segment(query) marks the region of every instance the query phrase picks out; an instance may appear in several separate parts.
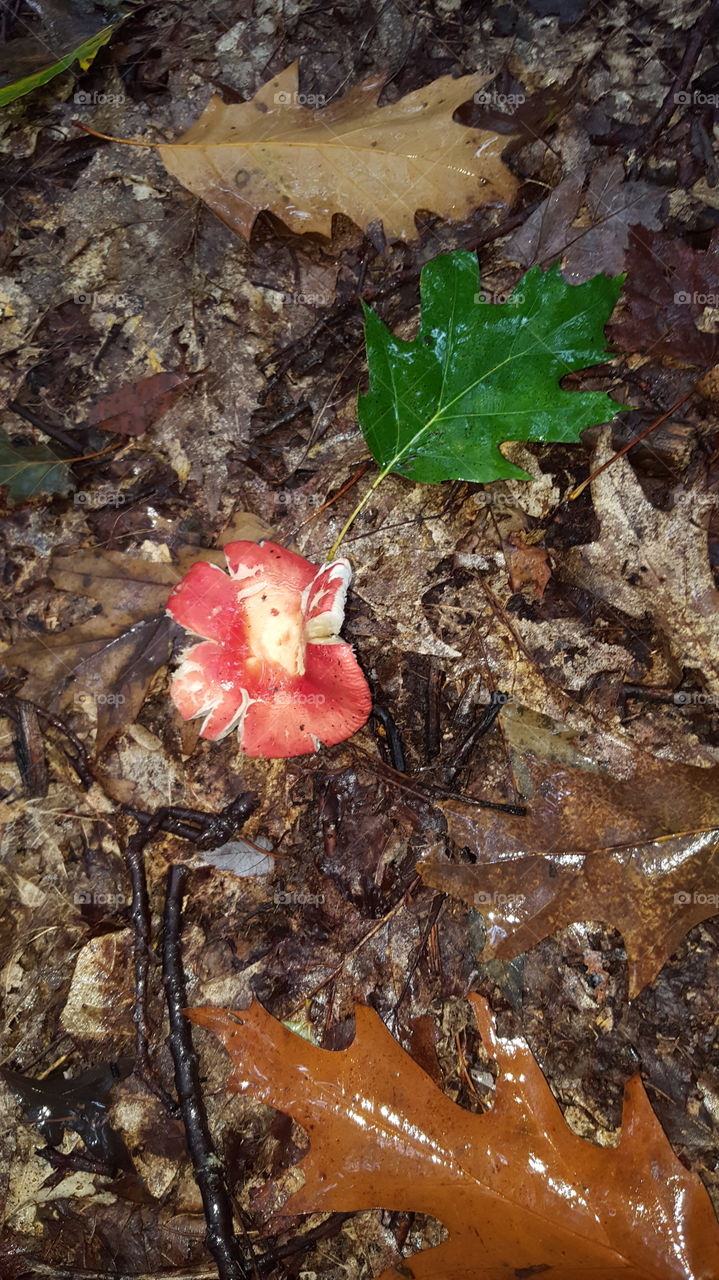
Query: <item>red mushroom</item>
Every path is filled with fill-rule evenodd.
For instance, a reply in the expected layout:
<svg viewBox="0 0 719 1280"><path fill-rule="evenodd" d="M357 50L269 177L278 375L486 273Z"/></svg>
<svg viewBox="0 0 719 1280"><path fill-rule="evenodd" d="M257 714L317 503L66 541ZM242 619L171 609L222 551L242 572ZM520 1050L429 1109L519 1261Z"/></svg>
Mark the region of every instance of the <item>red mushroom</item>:
<svg viewBox="0 0 719 1280"><path fill-rule="evenodd" d="M371 693L351 648L339 636L351 571L348 561L340 558L318 569L302 557L274 543L241 541L224 546L229 573L207 562L195 563L170 596L167 608L170 616L203 641L186 651L172 682L172 699L184 719L204 717L200 736L219 740L236 727L242 750L249 756L275 758L305 754L346 739L364 725L371 711Z"/></svg>

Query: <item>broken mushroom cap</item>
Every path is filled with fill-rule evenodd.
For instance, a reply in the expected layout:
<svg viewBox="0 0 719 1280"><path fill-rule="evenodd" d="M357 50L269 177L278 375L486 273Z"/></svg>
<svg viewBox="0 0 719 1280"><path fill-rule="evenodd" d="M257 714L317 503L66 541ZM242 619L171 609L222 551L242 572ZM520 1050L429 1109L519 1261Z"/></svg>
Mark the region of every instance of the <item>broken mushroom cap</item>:
<svg viewBox="0 0 719 1280"><path fill-rule="evenodd" d="M253 757L279 758L315 752L321 744L334 745L353 735L367 720L371 710L370 689L349 645L339 638L351 569L343 557L318 568L300 556L272 542L237 541L224 547L229 573L208 562L196 562L168 598L168 615L203 641L186 651L172 681L171 696L183 719L204 717L200 736L218 740L237 728L241 749Z"/></svg>

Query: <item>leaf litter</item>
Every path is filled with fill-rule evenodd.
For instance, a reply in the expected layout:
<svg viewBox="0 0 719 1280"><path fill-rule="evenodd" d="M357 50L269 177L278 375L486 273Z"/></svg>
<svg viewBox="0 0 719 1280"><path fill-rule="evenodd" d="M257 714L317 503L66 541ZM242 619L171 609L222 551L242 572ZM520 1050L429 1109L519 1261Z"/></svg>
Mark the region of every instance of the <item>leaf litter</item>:
<svg viewBox="0 0 719 1280"><path fill-rule="evenodd" d="M638 174L626 138L642 146L683 55L686 32L660 12L630 16L641 60L623 45L622 13L543 20L504 11L462 28L435 15L371 10L346 28L318 14L283 18L285 45L221 0L219 23L187 13L169 41L159 13L142 13L80 88L125 95L120 107L64 101L64 82L13 109L11 214L33 227L11 259L14 338L2 385L47 421L74 424L86 455L107 444L106 431L85 427L92 404L166 369L201 374L147 434L71 468L85 501L42 498L17 505L7 526L8 642L57 641L93 616L105 630L117 594L120 631L140 618L155 585L136 568L96 598L78 577L49 578L50 555L93 558L106 551L173 569L181 546L211 547L237 506L295 538L296 549L317 564L357 503L367 450L351 403L362 371L359 296L405 341L415 335L419 269L438 255L479 248L483 287L503 298L518 282L507 240L526 220L526 201L585 171L579 205L551 251L565 266L588 240L586 271L630 272L609 335L628 358L566 379L567 393L598 393L636 405L648 423L674 404L713 361L712 303L706 301L712 213L705 196L701 109L681 107ZM461 761L461 744L476 732L497 689L576 734L595 734L600 767L623 783L626 825L645 831L620 767L636 751L650 760L655 795L680 765L707 775L716 762L711 608L694 617L674 575L655 593L634 562L647 549L662 577L678 546L692 577L709 586L718 529L703 492L713 453L708 403L692 400L682 413L683 453L638 447L571 503L566 496L627 436L567 446L512 442L501 451L534 480L423 486L389 475L356 520L345 545L356 573L346 629L403 744L410 781L381 770L392 732L387 723L304 768L243 761L230 740L209 751L184 739L169 718L162 662L105 745L91 733L102 702L63 708L103 776L111 760L132 794L217 812L247 785L259 796L246 838L273 845L273 873L241 880L194 862L183 947L192 1003L241 1006L257 996L276 1017L304 1016L319 1044L341 1050L350 1042L355 1002L372 1002L396 1039L416 1053L448 1096L473 1112L488 1064L462 997L481 990L511 1037L528 1036L578 1142L610 1144L626 1082L640 1066L653 1108L681 1157L714 1191L717 1082L711 1041L718 997L715 920L708 916L674 947L656 978L628 1005L623 936L584 914L512 960L475 958L497 918L485 904L440 897L417 878L416 866L438 858L458 870L475 854L482 800L516 804L502 714ZM466 104L458 118L501 134L505 161L521 181L512 207L491 201L454 224L412 209L408 244L371 225L363 237L333 209L332 240L290 238L264 213L245 244L162 171L155 152L70 137L68 121L80 115L104 133L177 138L202 116L210 82L247 99L300 56L299 89L341 103L348 85L380 74L399 48L411 51L380 99L377 115L440 77L512 63L512 80L484 83L505 129ZM3 1055L23 1074L36 1078L64 1054L70 1076L114 1057L113 976L102 982L103 1015L83 1037L81 978L104 953L91 936L128 938L127 883L107 821L117 811L97 785L83 793L68 766L59 730L46 726L49 788L31 833L18 796L17 725L6 720L1 775L13 824L2 858L16 879L4 881L3 984L9 1006ZM38 1138L7 1099L1 1180L28 1191L10 1222L11 1248L59 1266L131 1272L206 1264L201 1210L179 1147L162 1156L164 1126L139 1080L121 1082L113 1115L146 1183L61 1171L32 1155ZM324 1241L279 1211L302 1140L297 1129L225 1090L225 1060L201 1043L209 1112L239 1204L253 1215L253 1245L293 1259L315 1274L377 1276L439 1239L431 1215L324 1219ZM507 557L509 532L548 552L553 572L541 592L520 584ZM166 863L189 852L169 835L146 851L152 910L162 912ZM682 248L635 263L632 196L645 221ZM114 907L67 903L78 883L123 897ZM45 707L66 681L35 648L30 665L51 676L39 699ZM167 1089L173 1086L156 1002L153 1050ZM501 92L525 95L526 123L515 134ZM604 228L600 197L614 192L617 246ZM677 828L636 855L659 865L663 846L684 836ZM38 124L47 110L65 132L48 147ZM685 863L698 896L705 893L701 857ZM606 572L584 552L602 545L617 567ZM119 689L110 666L93 690L105 698ZM541 795L524 818L499 815L530 829L542 813ZM411 1030L428 1009L432 1031L422 1039ZM603 507L601 479L623 478ZM661 950L653 936L647 959L655 969ZM591 769L578 780L581 813ZM630 317L634 327L624 341L615 332ZM444 132L466 131L446 114ZM682 493L701 495L693 514ZM44 445L40 429L22 438Z"/></svg>

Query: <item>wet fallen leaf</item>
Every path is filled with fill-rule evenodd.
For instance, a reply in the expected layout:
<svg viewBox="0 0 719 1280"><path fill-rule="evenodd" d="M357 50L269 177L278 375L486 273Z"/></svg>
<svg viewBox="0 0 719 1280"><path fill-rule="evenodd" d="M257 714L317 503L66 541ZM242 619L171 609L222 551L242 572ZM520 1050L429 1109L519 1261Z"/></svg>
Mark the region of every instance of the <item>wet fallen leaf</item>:
<svg viewBox="0 0 719 1280"><path fill-rule="evenodd" d="M551 567L546 549L540 546L526 543L517 531L511 533L502 545L509 572L509 579L512 590L516 592L526 591L535 598L541 599L551 576Z"/></svg>
<svg viewBox="0 0 719 1280"><path fill-rule="evenodd" d="M365 306L365 337L370 378L370 392L359 397L359 419L365 439L383 474L394 471L420 483L437 483L451 478L487 482L502 478L530 479L527 473L504 457L499 447L503 442L531 440L577 442L587 426L610 420L622 408L603 393L566 391L558 383L565 374L606 360L604 326L619 295L623 280L598 276L577 288L567 285L556 268L544 274L537 266L524 276L503 304L483 300L476 254L461 250L434 258L421 270L421 321L417 337L408 342L395 336L372 310Z"/></svg>
<svg viewBox="0 0 719 1280"><path fill-rule="evenodd" d="M113 21L107 24L107 14L99 7L43 0L31 6L40 19L37 31L28 26L27 21L22 22L23 31L31 33L11 40L5 45L0 63L0 107L5 106L45 84L77 62L85 70L90 66L100 49L109 42L125 15L115 16Z"/></svg>
<svg viewBox="0 0 719 1280"><path fill-rule="evenodd" d="M631 232L630 249L627 259L626 313L618 318L610 330L611 339L624 351L645 353L677 360L686 365L709 368L719 361L719 333L706 322L707 309L715 311L719 303L719 235L715 232L706 251L694 250L682 240L636 227Z"/></svg>
<svg viewBox="0 0 719 1280"><path fill-rule="evenodd" d="M408 1274L420 1280L506 1280L548 1274L555 1280L576 1280L581 1274L608 1280L713 1280L719 1261L719 1226L702 1181L680 1164L652 1110L638 1074L627 1081L619 1147L606 1149L587 1142L570 1131L535 1059L522 1039L496 1039L487 1002L473 995L472 1001L485 1049L499 1065L495 1105L484 1115L470 1114L448 1099L394 1040L372 1008L356 1006L356 1039L341 1053L319 1049L270 1016L257 1002L240 1012L204 1007L187 1012L192 1021L218 1035L234 1061L230 1087L284 1111L308 1131L311 1146L300 1167L306 1182L283 1206L288 1214L372 1209L421 1212L439 1218L450 1234L444 1243L382 1273L381 1280Z"/></svg>
<svg viewBox="0 0 719 1280"><path fill-rule="evenodd" d="M689 928L719 911L719 765L706 769L650 758L630 747L607 759L605 739L573 735L545 718L508 704L501 718L518 790L528 809L525 817L516 817L451 799L441 804L453 842L476 855L475 864L457 864L434 857L419 863L420 875L430 887L457 897L481 911L489 928L483 957L513 958L571 922L598 919L621 930L627 951L630 996L652 981Z"/></svg>
<svg viewBox="0 0 719 1280"><path fill-rule="evenodd" d="M5 431L0 428L0 486L6 486L9 500L20 502L44 493L65 495L73 488L74 482L67 463L58 457L48 446L41 444L13 444Z"/></svg>
<svg viewBox="0 0 719 1280"><path fill-rule="evenodd" d="M116 391L101 398L91 408L88 415L88 423L112 432L132 436L141 435L171 407L187 381L184 376L175 372L160 372L127 384Z"/></svg>
<svg viewBox="0 0 719 1280"><path fill-rule="evenodd" d="M655 231L662 225L658 212L665 194L662 189L640 180L626 180L622 160L616 155L593 168L583 195L584 174L571 173L529 217L507 245L506 256L528 267L536 263L546 266L560 255L563 261L563 275L573 283L581 283L600 271L613 276L624 271L630 237L630 228L639 225ZM588 217L582 222L579 216L582 203L586 204Z"/></svg>
<svg viewBox="0 0 719 1280"><path fill-rule="evenodd" d="M385 76L374 76L353 87L343 98L318 111L302 105L296 62L262 87L250 102L228 105L213 96L200 119L175 143L158 147L167 170L233 228L248 240L257 214L269 208L295 232L330 234L333 214L342 212L363 228L381 218L387 237L410 239L416 236L414 212L422 208L458 220L486 201L512 201L518 183L500 159L506 141L497 135L453 124L452 113L489 79L479 73L455 79L447 75L383 108L375 106Z"/></svg>
<svg viewBox="0 0 719 1280"><path fill-rule="evenodd" d="M4 1079L17 1096L29 1121L36 1126L50 1146L58 1147L65 1129L72 1129L80 1135L90 1156L119 1168L132 1168L132 1162L121 1136L110 1127L108 1116L108 1101L111 1088L131 1073L134 1063L132 1057L92 1067L70 1078L58 1071L42 1079L35 1079L4 1067L0 1069Z"/></svg>
<svg viewBox="0 0 719 1280"><path fill-rule="evenodd" d="M103 613L63 632L20 642L3 654L3 661L10 666L19 666L31 673L23 692L34 700L61 710L70 706L80 710L97 709L96 750L101 751L115 734L136 718L155 672L169 660L173 638L180 630L164 612L168 594L182 574L173 564L156 563L110 551L81 553L72 557L55 557L48 574L57 588L95 599L103 606Z"/></svg>
<svg viewBox="0 0 719 1280"><path fill-rule="evenodd" d="M717 495L694 488L682 489L669 513L653 506L645 496L636 475L626 458L620 458L592 481L592 499L600 524L600 535L593 543L570 549L565 562L566 571L581 587L636 618L650 614L678 668L695 670L711 695L719 695L719 593L715 586L708 553L708 525ZM610 432L601 433L592 461L592 469L598 468L613 455Z"/></svg>

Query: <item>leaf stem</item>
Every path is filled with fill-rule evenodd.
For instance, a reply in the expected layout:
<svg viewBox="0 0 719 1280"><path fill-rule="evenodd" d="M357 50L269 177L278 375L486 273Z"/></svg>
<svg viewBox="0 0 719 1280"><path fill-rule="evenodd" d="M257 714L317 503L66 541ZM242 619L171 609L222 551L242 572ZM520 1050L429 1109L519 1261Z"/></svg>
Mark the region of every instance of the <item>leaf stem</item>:
<svg viewBox="0 0 719 1280"><path fill-rule="evenodd" d="M372 482L370 487L354 508L331 547L327 557L328 562L334 559L338 550L357 517L367 504L376 489L396 464L398 458L393 458L378 474Z"/></svg>

